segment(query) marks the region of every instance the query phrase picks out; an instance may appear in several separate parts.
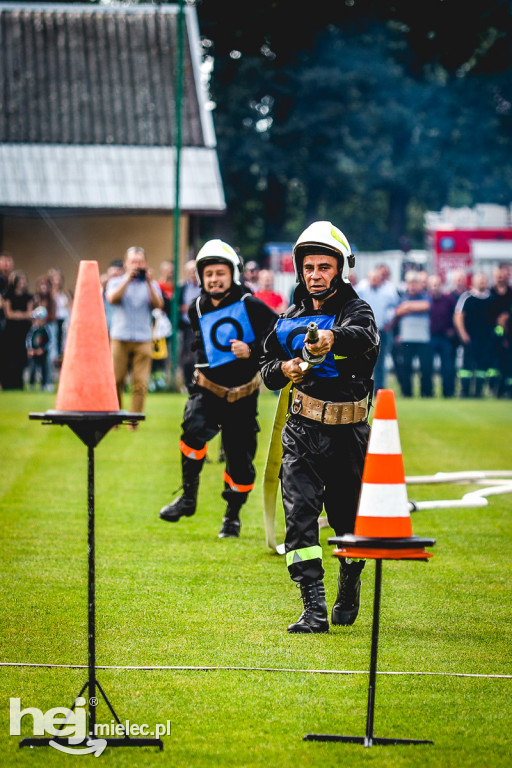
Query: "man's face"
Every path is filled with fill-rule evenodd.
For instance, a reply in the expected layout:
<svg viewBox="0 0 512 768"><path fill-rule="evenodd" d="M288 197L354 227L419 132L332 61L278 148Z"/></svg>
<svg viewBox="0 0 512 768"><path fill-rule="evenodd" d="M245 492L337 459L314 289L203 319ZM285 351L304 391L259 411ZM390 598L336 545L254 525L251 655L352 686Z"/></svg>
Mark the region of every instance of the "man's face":
<svg viewBox="0 0 512 768"><path fill-rule="evenodd" d="M484 273L478 273L473 276L472 282L472 286L476 291L482 292L488 289L489 283L488 276Z"/></svg>
<svg viewBox="0 0 512 768"><path fill-rule="evenodd" d="M421 291L422 286L420 281L415 276L414 278L410 278L406 280L406 284L407 292L412 296L418 295Z"/></svg>
<svg viewBox="0 0 512 768"><path fill-rule="evenodd" d="M132 251L134 252L129 252L126 256L124 264L126 272L130 272L135 269L142 269L146 268L146 262L145 257L143 253L136 251Z"/></svg>
<svg viewBox="0 0 512 768"><path fill-rule="evenodd" d="M303 274L307 291L314 296L315 293L323 291L329 287L332 281L338 272L338 262L335 257L327 255L309 255L304 258L303 265Z"/></svg>
<svg viewBox="0 0 512 768"><path fill-rule="evenodd" d="M376 270L372 270L368 272L367 278L368 282L371 288L378 288L382 281L381 273Z"/></svg>
<svg viewBox="0 0 512 768"><path fill-rule="evenodd" d="M227 264L219 263L206 265L203 270L203 285L206 292L215 296L215 294L221 294L226 291L231 287L232 280L231 269Z"/></svg>
<svg viewBox="0 0 512 768"><path fill-rule="evenodd" d="M437 296L441 293L442 283L441 278L437 275L431 275L428 279L428 288L432 294Z"/></svg>
<svg viewBox="0 0 512 768"><path fill-rule="evenodd" d="M509 278L509 272L508 268L503 268L499 267L494 270L493 278L494 276L494 281L497 286L504 287L508 286Z"/></svg>

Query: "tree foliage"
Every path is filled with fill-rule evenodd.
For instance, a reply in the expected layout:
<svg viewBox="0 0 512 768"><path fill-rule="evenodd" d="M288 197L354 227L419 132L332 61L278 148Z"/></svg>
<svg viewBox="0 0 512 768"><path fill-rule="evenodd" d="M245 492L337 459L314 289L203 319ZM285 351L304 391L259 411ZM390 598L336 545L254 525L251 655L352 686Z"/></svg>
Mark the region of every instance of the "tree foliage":
<svg viewBox="0 0 512 768"><path fill-rule="evenodd" d="M422 211L443 206L487 202L509 203L512 177L511 131L512 109L512 19L509 1L490 0L485 4L471 4L457 0L346 0L337 4L320 0L308 8L280 0L261 0L256 4L199 0L196 5L206 53L214 58L211 88L220 161L230 216L215 222L216 231L242 247L246 256L259 257L264 241L295 238L302 227L315 218L332 218L362 249L396 247L406 239L413 245L422 246Z"/></svg>

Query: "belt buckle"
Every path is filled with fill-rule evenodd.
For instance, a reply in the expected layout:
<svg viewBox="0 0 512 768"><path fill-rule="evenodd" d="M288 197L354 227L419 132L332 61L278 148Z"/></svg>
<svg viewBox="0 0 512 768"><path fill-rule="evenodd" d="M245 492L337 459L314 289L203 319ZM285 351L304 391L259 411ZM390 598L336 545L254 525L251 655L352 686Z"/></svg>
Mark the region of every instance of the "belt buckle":
<svg viewBox="0 0 512 768"><path fill-rule="evenodd" d="M290 406L290 410L292 414L297 415L301 413L303 406L303 400L302 395L296 393L295 397Z"/></svg>

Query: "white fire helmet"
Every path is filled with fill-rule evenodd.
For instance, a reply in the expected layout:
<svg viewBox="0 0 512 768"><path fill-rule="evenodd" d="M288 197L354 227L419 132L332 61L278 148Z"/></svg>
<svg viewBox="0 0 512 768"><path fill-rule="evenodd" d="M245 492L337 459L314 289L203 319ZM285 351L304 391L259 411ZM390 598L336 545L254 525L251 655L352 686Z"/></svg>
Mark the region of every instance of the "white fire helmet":
<svg viewBox="0 0 512 768"><path fill-rule="evenodd" d="M240 259L238 255L230 245L219 239L213 239L206 242L199 251L196 257L196 272L199 284L203 287L202 274L204 268L206 264L225 263L231 268L233 282L240 286Z"/></svg>
<svg viewBox="0 0 512 768"><path fill-rule="evenodd" d="M327 253L332 252L333 256L341 257L340 267L341 271L341 279L346 283L350 283L349 276L349 269L355 265L355 258L351 251L350 245L345 235L329 221L316 221L306 228L298 238L293 250L293 259L296 281L304 283L302 267L303 260L305 255L314 253L317 247L320 253Z"/></svg>

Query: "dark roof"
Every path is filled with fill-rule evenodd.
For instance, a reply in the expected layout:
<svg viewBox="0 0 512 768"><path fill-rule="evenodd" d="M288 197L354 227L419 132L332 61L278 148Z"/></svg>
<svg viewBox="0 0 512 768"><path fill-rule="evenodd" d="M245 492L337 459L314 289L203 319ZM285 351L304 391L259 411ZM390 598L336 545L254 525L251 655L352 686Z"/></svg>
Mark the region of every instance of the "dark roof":
<svg viewBox="0 0 512 768"><path fill-rule="evenodd" d="M127 6L109 6L66 4L8 3L0 3L0 143L157 146L173 146L175 142L175 97L177 54L177 5ZM198 34L190 35L190 25L195 23L195 15L186 8L187 30L184 35L184 80L182 134L183 146L198 147L213 144L205 118L198 70L199 51L191 51L191 40L199 40Z"/></svg>

